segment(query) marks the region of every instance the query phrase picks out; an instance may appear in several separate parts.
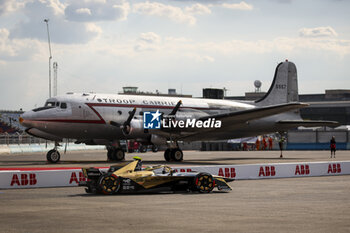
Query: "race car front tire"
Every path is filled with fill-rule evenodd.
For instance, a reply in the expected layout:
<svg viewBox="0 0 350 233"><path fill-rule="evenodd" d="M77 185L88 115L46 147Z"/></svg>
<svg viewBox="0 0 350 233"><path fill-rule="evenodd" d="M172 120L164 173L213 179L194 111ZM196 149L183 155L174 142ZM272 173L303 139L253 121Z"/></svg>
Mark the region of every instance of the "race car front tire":
<svg viewBox="0 0 350 233"><path fill-rule="evenodd" d="M200 192L201 193L207 193L211 192L214 188L215 187L215 183L214 179L211 174L207 173L200 173L195 177L194 182L194 189Z"/></svg>

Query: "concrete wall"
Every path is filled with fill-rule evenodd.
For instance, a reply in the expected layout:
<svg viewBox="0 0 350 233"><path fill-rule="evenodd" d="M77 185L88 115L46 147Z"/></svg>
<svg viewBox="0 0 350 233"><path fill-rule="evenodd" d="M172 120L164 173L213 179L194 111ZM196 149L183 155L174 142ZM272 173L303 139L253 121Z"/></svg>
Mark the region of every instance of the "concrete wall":
<svg viewBox="0 0 350 233"><path fill-rule="evenodd" d="M335 136L336 142L339 143L350 143L349 138L350 132L348 131L339 131L335 130L333 131L289 131L288 134L287 139L288 137L288 143L329 143L330 139L334 136Z"/></svg>
<svg viewBox="0 0 350 233"><path fill-rule="evenodd" d="M314 131L291 131L293 132L288 132L288 137L287 135L288 143L316 143L316 132Z"/></svg>
<svg viewBox="0 0 350 233"><path fill-rule="evenodd" d="M48 143L47 148L45 144L12 144L8 145L0 145L0 154L10 154L23 153L42 152L46 152L53 148L54 148L54 144L49 144ZM68 144L67 149L67 151L88 150L104 150L106 146L88 146L84 144L77 144L71 143L73 144ZM64 151L65 147L65 145L62 146L57 148L61 151Z"/></svg>

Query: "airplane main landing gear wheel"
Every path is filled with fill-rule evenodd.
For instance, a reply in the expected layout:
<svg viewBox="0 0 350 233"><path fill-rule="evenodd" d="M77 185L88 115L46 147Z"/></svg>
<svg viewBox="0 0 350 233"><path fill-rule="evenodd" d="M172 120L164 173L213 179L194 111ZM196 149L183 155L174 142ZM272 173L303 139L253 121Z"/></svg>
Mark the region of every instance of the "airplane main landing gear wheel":
<svg viewBox="0 0 350 233"><path fill-rule="evenodd" d="M104 174L106 175L101 176L99 182L99 183L102 193L107 194L112 194L117 193L120 188L120 182L119 178L115 175L111 174L113 175Z"/></svg>
<svg viewBox="0 0 350 233"><path fill-rule="evenodd" d="M165 160L169 162L171 159L171 148L170 150L169 148L164 151L164 156Z"/></svg>
<svg viewBox="0 0 350 233"><path fill-rule="evenodd" d="M125 159L125 154L123 150L118 148L119 149L115 149L113 155L113 159L117 161L121 161Z"/></svg>
<svg viewBox="0 0 350 233"><path fill-rule="evenodd" d="M142 153L146 153L147 151L147 146L143 145L140 145L139 148L139 152Z"/></svg>
<svg viewBox="0 0 350 233"><path fill-rule="evenodd" d="M113 159L113 151L115 150L108 148L107 151L107 159L108 161L112 161Z"/></svg>
<svg viewBox="0 0 350 233"><path fill-rule="evenodd" d="M56 163L59 162L60 158L60 154L57 150L53 149L49 151L48 150L47 156L47 160L52 163Z"/></svg>
<svg viewBox="0 0 350 233"><path fill-rule="evenodd" d="M208 193L212 191L215 186L215 182L211 174L205 173L199 173L195 178L195 189L199 191L201 193Z"/></svg>
<svg viewBox="0 0 350 233"><path fill-rule="evenodd" d="M125 155L124 151L120 148L109 148L107 154L108 161L121 161L125 159Z"/></svg>
<svg viewBox="0 0 350 233"><path fill-rule="evenodd" d="M152 152L158 152L159 148L158 146L154 145L152 145Z"/></svg>
<svg viewBox="0 0 350 233"><path fill-rule="evenodd" d="M169 161L173 160L174 161L179 162L183 160L183 154L182 150L178 148L175 148L171 149L169 148L165 150L164 155L165 160L169 162Z"/></svg>
<svg viewBox="0 0 350 233"><path fill-rule="evenodd" d="M178 162L183 160L183 153L181 149L177 148L173 149L171 151L171 159Z"/></svg>

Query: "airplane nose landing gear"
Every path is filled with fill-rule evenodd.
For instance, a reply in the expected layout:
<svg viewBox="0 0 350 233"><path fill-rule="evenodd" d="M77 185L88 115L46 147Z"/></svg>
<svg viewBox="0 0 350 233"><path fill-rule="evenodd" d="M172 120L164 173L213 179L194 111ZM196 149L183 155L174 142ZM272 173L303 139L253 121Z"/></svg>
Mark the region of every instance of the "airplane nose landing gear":
<svg viewBox="0 0 350 233"><path fill-rule="evenodd" d="M47 157L47 161L51 163L56 163L60 161L60 154L58 150L57 151L57 147L60 145L58 144L60 143L56 142L55 143L54 149L53 149L49 151L48 152L46 156Z"/></svg>
<svg viewBox="0 0 350 233"><path fill-rule="evenodd" d="M53 149L49 151L48 150L47 156L47 160L51 163L55 163L59 162L60 158L60 154L59 151L55 150L57 149Z"/></svg>

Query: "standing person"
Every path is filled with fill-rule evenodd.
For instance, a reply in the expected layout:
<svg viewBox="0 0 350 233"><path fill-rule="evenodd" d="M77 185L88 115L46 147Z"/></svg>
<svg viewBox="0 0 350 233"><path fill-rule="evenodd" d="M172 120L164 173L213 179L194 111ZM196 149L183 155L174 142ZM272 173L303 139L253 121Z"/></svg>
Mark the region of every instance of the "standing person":
<svg viewBox="0 0 350 233"><path fill-rule="evenodd" d="M280 154L280 158L283 158L282 152L283 150L284 138L282 135L279 142Z"/></svg>
<svg viewBox="0 0 350 233"><path fill-rule="evenodd" d="M263 137L262 144L263 142L263 150L266 150L267 146L266 137Z"/></svg>
<svg viewBox="0 0 350 233"><path fill-rule="evenodd" d="M248 149L248 147L247 142L243 142L243 151L247 151Z"/></svg>
<svg viewBox="0 0 350 233"><path fill-rule="evenodd" d="M331 159L333 154L335 159L336 148L336 145L335 136L332 136L331 140L330 141L331 156Z"/></svg>
<svg viewBox="0 0 350 233"><path fill-rule="evenodd" d="M273 140L271 136L268 138L269 146L269 150L272 150L273 144Z"/></svg>
<svg viewBox="0 0 350 233"><path fill-rule="evenodd" d="M259 138L257 138L256 143L256 150L259 150L260 146L260 142Z"/></svg>

